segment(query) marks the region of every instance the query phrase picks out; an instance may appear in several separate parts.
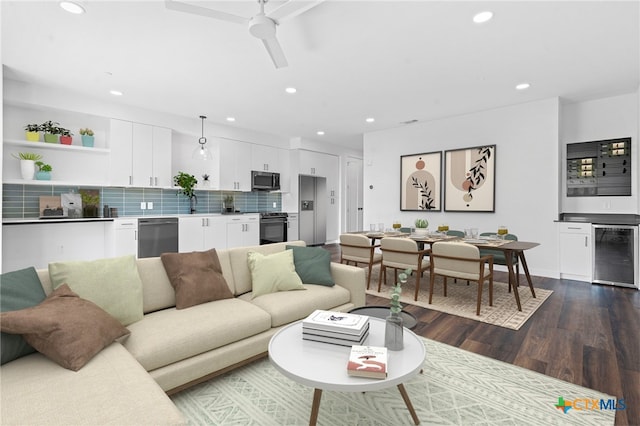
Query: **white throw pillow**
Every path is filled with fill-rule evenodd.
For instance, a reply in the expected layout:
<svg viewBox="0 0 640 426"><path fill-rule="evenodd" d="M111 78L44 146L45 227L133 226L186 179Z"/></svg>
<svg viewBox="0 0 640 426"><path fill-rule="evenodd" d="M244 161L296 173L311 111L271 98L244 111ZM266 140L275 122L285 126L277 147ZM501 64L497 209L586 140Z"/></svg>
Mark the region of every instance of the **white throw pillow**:
<svg viewBox="0 0 640 426"><path fill-rule="evenodd" d="M302 282L295 270L294 258L292 250L286 250L281 252L269 255L265 255L255 252L248 252L248 266L251 272L252 282L252 298L271 293L280 291L299 290L305 290Z"/></svg>

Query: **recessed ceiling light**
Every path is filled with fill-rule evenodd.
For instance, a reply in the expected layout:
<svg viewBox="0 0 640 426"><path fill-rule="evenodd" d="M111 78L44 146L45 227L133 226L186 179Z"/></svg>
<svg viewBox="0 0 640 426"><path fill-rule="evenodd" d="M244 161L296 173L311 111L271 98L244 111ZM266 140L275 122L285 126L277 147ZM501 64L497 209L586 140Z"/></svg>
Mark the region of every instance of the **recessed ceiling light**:
<svg viewBox="0 0 640 426"><path fill-rule="evenodd" d="M110 90L110 94L114 95L115 96L122 96L123 94L124 93L118 90Z"/></svg>
<svg viewBox="0 0 640 426"><path fill-rule="evenodd" d="M489 11L485 11L475 14L472 20L476 23L484 23L492 19L493 15L493 13Z"/></svg>
<svg viewBox="0 0 640 426"><path fill-rule="evenodd" d="M325 134L325 132L323 131L317 131L317 135L320 135L321 136Z"/></svg>
<svg viewBox="0 0 640 426"><path fill-rule="evenodd" d="M59 4L61 8L70 13L75 14L81 14L85 13L85 9L79 4L75 2L69 1L61 1Z"/></svg>
<svg viewBox="0 0 640 426"><path fill-rule="evenodd" d="M287 93L292 94L296 93L297 91L297 89L293 87L287 87L285 90Z"/></svg>
<svg viewBox="0 0 640 426"><path fill-rule="evenodd" d="M375 122L375 118L371 117L367 118L366 117L366 121L367 123L371 123Z"/></svg>
<svg viewBox="0 0 640 426"><path fill-rule="evenodd" d="M225 119L229 122L235 122L235 118L233 117L228 117Z"/></svg>
<svg viewBox="0 0 640 426"><path fill-rule="evenodd" d="M529 88L530 86L530 84L525 82L526 83L521 83L515 86L517 87L514 87L518 90L525 90Z"/></svg>

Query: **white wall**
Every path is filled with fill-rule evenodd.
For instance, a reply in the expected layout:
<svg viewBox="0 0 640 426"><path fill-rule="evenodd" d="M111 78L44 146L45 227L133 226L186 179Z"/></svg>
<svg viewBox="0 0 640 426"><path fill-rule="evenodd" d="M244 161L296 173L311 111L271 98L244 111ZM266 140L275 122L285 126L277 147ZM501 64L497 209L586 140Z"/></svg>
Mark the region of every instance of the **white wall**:
<svg viewBox="0 0 640 426"><path fill-rule="evenodd" d="M640 145L638 141L640 107L638 93L633 93L607 98L563 105L561 109L561 199L561 212L568 213L615 213L640 214L640 204L637 190L640 186ZM566 180L566 145L572 143L619 138L632 137L631 151L633 156L632 169L632 195L611 197L604 196L594 197L567 197L565 188Z"/></svg>
<svg viewBox="0 0 640 426"><path fill-rule="evenodd" d="M448 223L451 229L462 229L475 226L481 231L495 231L499 225L505 225L522 240L539 242L540 246L527 252L528 266L533 274L554 277L558 276L557 220L559 208L558 190L559 146L559 99L544 100L422 123L366 134L364 140L364 224L383 222L388 228L394 219L401 219L403 225L411 227L416 217L427 217L431 230L439 223ZM400 156L435 151L447 150L496 144L496 196L494 213L428 212L400 212Z"/></svg>

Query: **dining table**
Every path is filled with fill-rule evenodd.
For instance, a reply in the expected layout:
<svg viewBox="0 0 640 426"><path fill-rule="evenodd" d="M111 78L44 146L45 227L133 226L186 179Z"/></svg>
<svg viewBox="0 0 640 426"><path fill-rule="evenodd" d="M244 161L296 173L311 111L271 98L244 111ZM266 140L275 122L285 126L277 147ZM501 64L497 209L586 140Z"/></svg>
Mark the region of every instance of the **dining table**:
<svg viewBox="0 0 640 426"><path fill-rule="evenodd" d="M525 251L539 246L539 243L513 240L505 240L498 238L486 238L470 239L457 236L447 235L443 233L413 234L405 232L395 231L378 232L368 231L356 231L351 233L363 234L370 238L373 246L377 240L387 237L405 237L410 238L417 242L421 250L426 245L432 246L435 242L452 241L460 241L472 244L480 249L498 250L504 252L505 262L509 276L509 282L510 286L513 290L514 296L518 310L522 310L516 274L514 268L514 257L520 260L532 297L536 297L530 274L525 256Z"/></svg>

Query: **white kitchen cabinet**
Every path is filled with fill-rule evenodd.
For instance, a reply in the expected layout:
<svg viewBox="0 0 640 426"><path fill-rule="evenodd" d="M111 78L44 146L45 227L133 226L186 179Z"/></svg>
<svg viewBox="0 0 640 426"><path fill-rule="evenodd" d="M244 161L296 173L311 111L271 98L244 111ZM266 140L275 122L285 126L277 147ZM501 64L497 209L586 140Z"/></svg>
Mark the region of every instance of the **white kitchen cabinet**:
<svg viewBox="0 0 640 426"><path fill-rule="evenodd" d="M113 233L112 256L115 257L134 254L137 258L138 246L138 221L134 218L120 218L118 219L114 219L113 226Z"/></svg>
<svg viewBox="0 0 640 426"><path fill-rule="evenodd" d="M259 245L260 241L259 222L259 215L246 214L244 215L239 215L229 216L227 219L227 248L242 247Z"/></svg>
<svg viewBox="0 0 640 426"><path fill-rule="evenodd" d="M187 252L208 250L214 248L219 249L223 249L227 247L227 241L226 219L220 216L196 216L192 217L179 217L179 239L178 248L179 252Z"/></svg>
<svg viewBox="0 0 640 426"><path fill-rule="evenodd" d="M577 223L567 222L565 223L559 223L559 245L560 267L560 274L561 278L591 282L592 278L592 248L591 223Z"/></svg>
<svg viewBox="0 0 640 426"><path fill-rule="evenodd" d="M171 129L112 119L110 136L111 142L111 185L130 185L140 187L172 187L171 164Z"/></svg>
<svg viewBox="0 0 640 426"><path fill-rule="evenodd" d="M299 238L299 213L289 213L287 220L287 241L297 241Z"/></svg>
<svg viewBox="0 0 640 426"><path fill-rule="evenodd" d="M43 223L36 223L3 225L2 232L2 268L3 272L21 269L32 266L38 269L46 268L50 262L79 260L92 260L106 257L107 252L105 242L106 226L113 226L109 221L73 222L49 220Z"/></svg>
<svg viewBox="0 0 640 426"><path fill-rule="evenodd" d="M219 190L244 191L251 191L251 144L234 140L219 139Z"/></svg>
<svg viewBox="0 0 640 426"><path fill-rule="evenodd" d="M278 160L280 177L280 181L281 187L280 192L285 193L289 193L291 190L291 157L290 150L286 149L278 148ZM297 174L296 177L297 180Z"/></svg>
<svg viewBox="0 0 640 426"><path fill-rule="evenodd" d="M251 170L259 171L280 172L280 164L278 152L278 148L274 147L256 144L251 144Z"/></svg>

